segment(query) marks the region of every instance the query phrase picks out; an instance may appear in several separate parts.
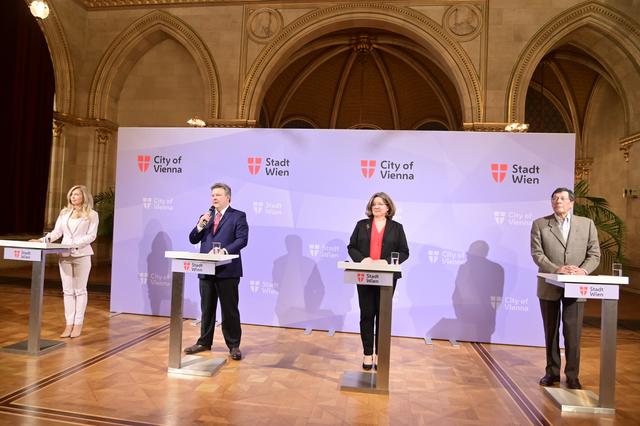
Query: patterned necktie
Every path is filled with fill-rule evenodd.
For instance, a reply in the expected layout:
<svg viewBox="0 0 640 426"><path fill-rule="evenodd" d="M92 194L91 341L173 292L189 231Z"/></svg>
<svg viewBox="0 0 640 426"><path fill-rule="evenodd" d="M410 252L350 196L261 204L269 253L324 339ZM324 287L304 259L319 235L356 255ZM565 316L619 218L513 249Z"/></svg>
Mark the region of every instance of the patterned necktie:
<svg viewBox="0 0 640 426"><path fill-rule="evenodd" d="M220 212L216 212L216 214L214 218L213 228L213 232L215 235L215 231L216 233L220 221L222 216Z"/></svg>

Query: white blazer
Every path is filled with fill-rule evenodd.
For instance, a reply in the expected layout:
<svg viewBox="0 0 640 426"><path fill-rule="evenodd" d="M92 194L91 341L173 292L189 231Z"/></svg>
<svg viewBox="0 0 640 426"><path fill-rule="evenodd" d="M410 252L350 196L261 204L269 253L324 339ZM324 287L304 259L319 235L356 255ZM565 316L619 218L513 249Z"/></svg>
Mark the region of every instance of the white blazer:
<svg viewBox="0 0 640 426"><path fill-rule="evenodd" d="M61 244L71 244L78 245L77 249L72 250L70 254L61 254L65 256L79 257L89 255L93 255L94 253L90 244L96 239L99 220L97 212L92 210L87 218L82 218L77 222L77 226L70 226L69 221L72 212L62 212L56 221L54 229L43 238L52 242L57 240L61 237L63 237Z"/></svg>

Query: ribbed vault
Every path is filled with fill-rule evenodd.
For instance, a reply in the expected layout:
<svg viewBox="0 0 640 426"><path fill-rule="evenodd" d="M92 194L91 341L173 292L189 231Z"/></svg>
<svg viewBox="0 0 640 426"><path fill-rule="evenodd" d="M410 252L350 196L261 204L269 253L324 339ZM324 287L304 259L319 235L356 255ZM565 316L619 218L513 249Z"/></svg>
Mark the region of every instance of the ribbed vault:
<svg viewBox="0 0 640 426"><path fill-rule="evenodd" d="M328 34L308 44L293 55L289 65L275 79L267 91L261 108L260 125L268 127L371 128L390 129L415 129L432 122L449 129L460 129L462 121L461 103L454 86L446 75L421 46L404 36L379 30L357 28Z"/></svg>

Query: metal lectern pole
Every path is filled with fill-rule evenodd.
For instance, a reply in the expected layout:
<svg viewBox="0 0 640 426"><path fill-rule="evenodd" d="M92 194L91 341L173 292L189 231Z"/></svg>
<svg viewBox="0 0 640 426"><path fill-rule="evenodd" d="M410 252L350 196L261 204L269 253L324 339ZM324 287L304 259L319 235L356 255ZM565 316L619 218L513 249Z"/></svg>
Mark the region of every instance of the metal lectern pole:
<svg viewBox="0 0 640 426"><path fill-rule="evenodd" d="M165 258L169 254L174 256L177 254L182 257L170 257L172 266L171 316L170 322L168 373L202 376L210 376L226 363L226 358L210 358L206 356L191 355L182 356L183 310L185 271L196 273L213 266L209 272L213 275L215 271L215 263L211 261L202 261L197 258L203 254L186 252L165 252ZM192 270L195 264L197 267L197 271Z"/></svg>
<svg viewBox="0 0 640 426"><path fill-rule="evenodd" d="M30 304L29 325L27 347L27 353L30 355L38 355L40 351L41 319L42 313L43 292L45 265L45 256L42 252L40 260L32 263L32 274L30 298Z"/></svg>
<svg viewBox="0 0 640 426"><path fill-rule="evenodd" d="M183 314L184 272L172 272L172 279L171 308L170 326L169 357L169 369L180 369L182 356L182 336Z"/></svg>
<svg viewBox="0 0 640 426"><path fill-rule="evenodd" d="M600 366L599 407L614 409L615 397L616 356L616 349L618 306L618 300L602 300L601 315L601 338L600 351L601 355Z"/></svg>
<svg viewBox="0 0 640 426"><path fill-rule="evenodd" d="M376 388L380 391L389 391L389 386L390 350L391 334L392 302L393 286L380 287L379 325L378 358L376 384Z"/></svg>

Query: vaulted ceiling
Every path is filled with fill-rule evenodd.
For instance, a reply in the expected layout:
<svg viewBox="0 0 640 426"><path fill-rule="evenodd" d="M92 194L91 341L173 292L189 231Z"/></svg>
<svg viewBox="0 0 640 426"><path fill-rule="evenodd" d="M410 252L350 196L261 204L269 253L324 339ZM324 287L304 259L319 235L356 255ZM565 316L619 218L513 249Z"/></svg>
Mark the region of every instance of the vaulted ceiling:
<svg viewBox="0 0 640 426"><path fill-rule="evenodd" d="M336 32L319 38L308 44L293 55L288 66L277 76L267 91L262 104L260 124L265 127L289 127L292 122L297 124L308 123L307 127L324 128L354 128L407 129L426 128L459 129L461 125L461 106L456 90L445 73L429 57L428 53L422 46L403 36L383 31L360 28Z"/></svg>

